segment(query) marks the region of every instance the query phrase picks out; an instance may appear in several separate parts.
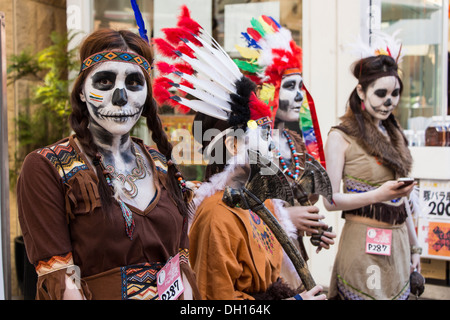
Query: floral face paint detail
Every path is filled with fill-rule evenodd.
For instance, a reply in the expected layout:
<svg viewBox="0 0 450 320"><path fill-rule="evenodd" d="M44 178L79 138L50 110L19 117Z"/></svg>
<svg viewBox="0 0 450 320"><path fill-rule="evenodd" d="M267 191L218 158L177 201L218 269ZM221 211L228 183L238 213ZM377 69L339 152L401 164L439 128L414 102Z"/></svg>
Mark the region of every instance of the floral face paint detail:
<svg viewBox="0 0 450 320"><path fill-rule="evenodd" d="M92 119L101 127L105 130L114 135L120 134L121 135L129 133L141 116L147 96L147 84L142 70L139 66L127 63L109 62L105 62L93 69L86 79L83 88L81 99L87 103L89 113Z"/></svg>
<svg viewBox="0 0 450 320"><path fill-rule="evenodd" d="M400 84L397 78L393 76L378 78L374 83L369 86L363 99L366 107L366 111L374 118L378 120L386 120L393 111L397 106L400 100Z"/></svg>
<svg viewBox="0 0 450 320"><path fill-rule="evenodd" d="M303 84L303 80L301 74L294 74L284 77L281 83L279 93L279 107L277 111L276 118L282 121L288 122L295 121L299 121L299 115L303 101L304 97L302 92Z"/></svg>

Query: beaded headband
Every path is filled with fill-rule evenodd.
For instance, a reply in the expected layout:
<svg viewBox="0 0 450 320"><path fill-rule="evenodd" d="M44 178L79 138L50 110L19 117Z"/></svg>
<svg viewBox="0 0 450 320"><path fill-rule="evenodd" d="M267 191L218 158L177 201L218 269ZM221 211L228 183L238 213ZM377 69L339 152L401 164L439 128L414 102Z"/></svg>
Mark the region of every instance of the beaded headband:
<svg viewBox="0 0 450 320"><path fill-rule="evenodd" d="M151 71L152 67L150 63L146 59L140 55L134 53L122 51L103 51L105 52L100 52L92 55L84 60L81 67L80 73L100 63L113 61L114 62L122 62L134 64L139 66L147 73L151 76Z"/></svg>

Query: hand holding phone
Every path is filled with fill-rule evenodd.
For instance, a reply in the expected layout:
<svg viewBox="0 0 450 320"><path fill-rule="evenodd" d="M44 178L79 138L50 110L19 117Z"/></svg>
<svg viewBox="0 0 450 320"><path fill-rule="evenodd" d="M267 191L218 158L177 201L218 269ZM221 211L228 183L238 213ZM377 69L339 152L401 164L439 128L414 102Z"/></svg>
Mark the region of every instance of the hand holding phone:
<svg viewBox="0 0 450 320"><path fill-rule="evenodd" d="M404 177L402 178L400 178L396 181L399 182L403 182L404 184L397 189L400 189L404 188L410 185L415 182L414 178Z"/></svg>

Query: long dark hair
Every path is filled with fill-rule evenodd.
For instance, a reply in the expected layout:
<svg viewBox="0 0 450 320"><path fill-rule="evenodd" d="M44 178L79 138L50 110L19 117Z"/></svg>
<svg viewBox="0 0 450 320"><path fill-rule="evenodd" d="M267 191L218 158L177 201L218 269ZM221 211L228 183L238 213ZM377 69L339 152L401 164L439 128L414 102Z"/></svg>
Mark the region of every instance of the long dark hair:
<svg viewBox="0 0 450 320"><path fill-rule="evenodd" d="M96 169L99 182L98 186L103 208L107 212L113 202L112 191L106 181L99 159L98 149L94 142L92 134L88 128L89 122L89 115L86 103L81 101L80 96L84 82L90 71L88 68L86 71L81 72L75 82L71 95L72 112L70 118L70 123L86 155L92 159ZM80 58L82 62L88 57L99 52L110 50L132 51L142 56L151 62L153 57L151 48L148 43L139 36L130 31L124 30L118 31L110 29L101 29L94 32L85 39L80 48ZM152 134L152 139L156 144L158 149L168 160L171 159L173 147L169 141L157 112L157 107L152 98L152 91L151 80L147 73L144 72L147 84L147 98L142 115L146 118L147 127ZM169 192L176 203L181 214L185 217L188 211L186 202L175 175L178 171L175 165L169 165L167 177Z"/></svg>
<svg viewBox="0 0 450 320"><path fill-rule="evenodd" d="M383 77L392 76L396 77L400 85L400 96L403 90L403 83L398 72L398 66L396 62L392 57L385 55L378 55L380 56L369 57L355 62L352 68L352 73L358 80L358 84L361 85L363 91L366 92L370 84L371 84L378 79ZM358 123L359 129L362 137L365 137L365 129L364 118L362 112L362 102L358 94L356 87L351 94L348 101L349 108L347 110L346 117L349 113L353 113ZM398 128L398 124L392 112L389 117L385 121L393 125Z"/></svg>

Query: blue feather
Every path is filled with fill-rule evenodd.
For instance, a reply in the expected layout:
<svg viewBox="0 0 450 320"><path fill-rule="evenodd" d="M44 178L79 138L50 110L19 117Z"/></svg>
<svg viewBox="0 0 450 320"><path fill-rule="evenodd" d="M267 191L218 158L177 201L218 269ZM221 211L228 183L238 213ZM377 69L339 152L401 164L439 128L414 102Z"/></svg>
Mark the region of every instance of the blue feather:
<svg viewBox="0 0 450 320"><path fill-rule="evenodd" d="M148 42L149 42L148 36L147 35L147 31L145 27L145 23L143 19L142 14L136 1L137 0L130 0L134 12L137 25L139 28L139 32L140 36Z"/></svg>
<svg viewBox="0 0 450 320"><path fill-rule="evenodd" d="M282 27L273 17L269 16L270 19L276 24L278 28L282 28Z"/></svg>
<svg viewBox="0 0 450 320"><path fill-rule="evenodd" d="M244 37L247 42L247 46L250 48L262 49L253 38L251 38L249 34L244 32L241 32L242 36Z"/></svg>

